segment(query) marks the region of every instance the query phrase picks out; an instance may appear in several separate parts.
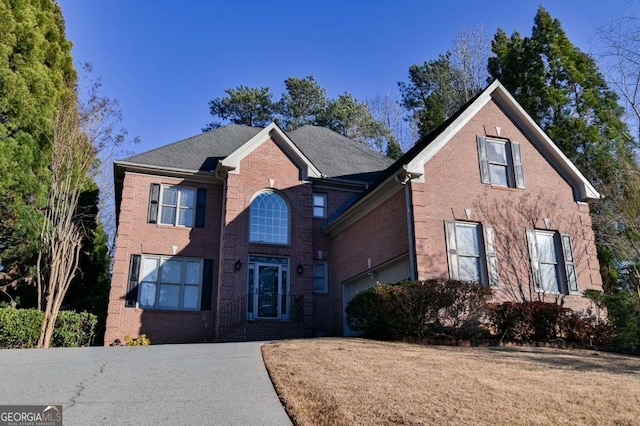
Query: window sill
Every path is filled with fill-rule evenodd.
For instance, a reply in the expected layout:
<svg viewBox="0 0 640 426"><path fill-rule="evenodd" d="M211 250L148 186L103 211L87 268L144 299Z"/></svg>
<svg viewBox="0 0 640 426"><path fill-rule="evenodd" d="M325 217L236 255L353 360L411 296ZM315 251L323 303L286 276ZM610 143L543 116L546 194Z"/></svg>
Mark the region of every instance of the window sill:
<svg viewBox="0 0 640 426"><path fill-rule="evenodd" d="M511 187L503 186L499 185L489 184L492 189L508 191L520 191L524 189L524 188Z"/></svg>

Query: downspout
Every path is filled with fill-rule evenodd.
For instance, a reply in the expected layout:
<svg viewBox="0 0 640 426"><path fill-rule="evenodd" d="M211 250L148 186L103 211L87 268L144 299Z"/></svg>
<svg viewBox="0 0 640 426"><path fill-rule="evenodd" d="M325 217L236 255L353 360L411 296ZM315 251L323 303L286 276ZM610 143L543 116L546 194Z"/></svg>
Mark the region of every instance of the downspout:
<svg viewBox="0 0 640 426"><path fill-rule="evenodd" d="M405 194L407 218L408 246L409 256L410 278L413 281L417 280L417 264L415 244L415 238L414 217L412 195L412 190L411 179L409 179L405 184Z"/></svg>
<svg viewBox="0 0 640 426"><path fill-rule="evenodd" d="M218 278L217 282L216 307L215 339L218 338L220 318L220 307L221 287L223 278L224 264L224 253L226 221L226 210L227 188L227 176L222 177L216 172L217 177L223 180L223 186L221 220L219 256Z"/></svg>

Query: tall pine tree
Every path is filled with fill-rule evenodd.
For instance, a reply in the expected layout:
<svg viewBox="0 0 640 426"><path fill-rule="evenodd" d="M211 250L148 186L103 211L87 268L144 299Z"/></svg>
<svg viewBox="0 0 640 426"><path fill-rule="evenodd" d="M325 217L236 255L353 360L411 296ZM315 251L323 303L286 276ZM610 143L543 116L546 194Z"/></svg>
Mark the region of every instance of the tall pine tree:
<svg viewBox="0 0 640 426"><path fill-rule="evenodd" d="M48 187L48 171L47 156L51 145L52 127L57 107L64 93L74 87L76 82L76 72L72 64L71 43L65 38L65 27L60 6L53 1L29 0L0 0L0 102L0 218L0 284L10 282L17 277L24 276L30 266L35 264L39 225L42 219L40 208L44 203Z"/></svg>

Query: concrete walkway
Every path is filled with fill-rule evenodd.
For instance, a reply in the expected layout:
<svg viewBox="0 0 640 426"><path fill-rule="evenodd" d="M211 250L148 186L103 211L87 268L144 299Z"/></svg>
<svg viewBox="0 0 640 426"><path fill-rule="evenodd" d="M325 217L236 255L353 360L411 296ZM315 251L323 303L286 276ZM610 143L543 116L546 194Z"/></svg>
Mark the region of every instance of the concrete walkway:
<svg viewBox="0 0 640 426"><path fill-rule="evenodd" d="M0 404L39 405L63 404L63 425L140 425L144 424L167 425L291 425L290 421L278 399L264 366L260 350L261 342L177 345L163 345L143 347L112 347L0 350Z"/></svg>

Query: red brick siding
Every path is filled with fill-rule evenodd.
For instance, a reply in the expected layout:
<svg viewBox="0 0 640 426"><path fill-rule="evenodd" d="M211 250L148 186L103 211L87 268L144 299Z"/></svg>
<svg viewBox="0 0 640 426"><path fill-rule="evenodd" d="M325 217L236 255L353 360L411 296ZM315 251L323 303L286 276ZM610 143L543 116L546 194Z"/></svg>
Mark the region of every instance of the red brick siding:
<svg viewBox="0 0 640 426"><path fill-rule="evenodd" d="M471 220L488 223L496 219L497 215L490 214L492 218L484 217L483 211L497 202L501 206L507 199L516 206L525 204L527 195L530 200L540 196L557 204L557 208L543 207L536 224L537 228L544 229L543 217L550 219L550 229L571 234L576 254L581 253L577 267L580 293L589 288L602 289L588 205L576 202L570 186L526 138L514 123L509 120L494 102L487 105L472 118L425 166L425 182L412 184L415 224L418 274L420 279L448 276L448 263L445 245L444 220L465 220L465 209L471 209ZM481 184L476 143L476 135L485 135L485 128L494 135L496 126L501 127L501 137L520 142L526 185L525 189L500 188ZM506 253L502 252L498 243L498 259L502 283L514 282L507 277ZM575 309L585 309L589 302L580 296L565 296L565 305ZM518 225L521 229L522 240L526 242L525 229L533 226L522 221ZM503 289L495 296L501 300L510 299L510 294ZM522 271L529 271L530 266L527 258L518 268ZM493 223L496 228L506 225L499 223ZM497 234L496 240L506 236Z"/></svg>
<svg viewBox="0 0 640 426"><path fill-rule="evenodd" d="M312 293L313 249L312 186L301 181L299 169L274 141L268 140L242 160L240 166L240 174L229 173L227 180L226 208L224 245L224 266L220 298L220 307L246 296L247 290L247 263L249 255L277 256L288 257L290 262L289 283L291 295L305 295L305 334L310 336L312 323ZM290 210L290 245L274 245L249 243L249 207L254 196L260 191L271 188L269 179L273 180L273 189L278 191L288 202ZM233 266L239 259L243 265L237 272ZM298 264L303 264L303 274L296 273Z"/></svg>
<svg viewBox="0 0 640 426"><path fill-rule="evenodd" d="M343 283L347 280L365 272L369 269L367 260L371 258L371 269L408 252L408 237L407 218L404 186L399 191L358 221L343 231L332 240L330 260L330 288L332 304L332 328L327 332L333 334L340 334L342 330L343 298Z"/></svg>
<svg viewBox="0 0 640 426"><path fill-rule="evenodd" d="M122 340L127 334L133 337L146 333L153 343L188 341L209 341L213 340L214 320L213 311L192 312L180 312L124 308L131 254L143 254L172 255L172 246L177 246L176 256L214 259L214 285L212 297L215 303L217 264L219 250L222 185L212 183L205 183L134 173L126 173L123 184L122 198L105 337L105 344L110 344L116 339ZM175 185L203 188L207 190L207 198L205 224L205 228L185 228L147 223L150 186L153 183Z"/></svg>

